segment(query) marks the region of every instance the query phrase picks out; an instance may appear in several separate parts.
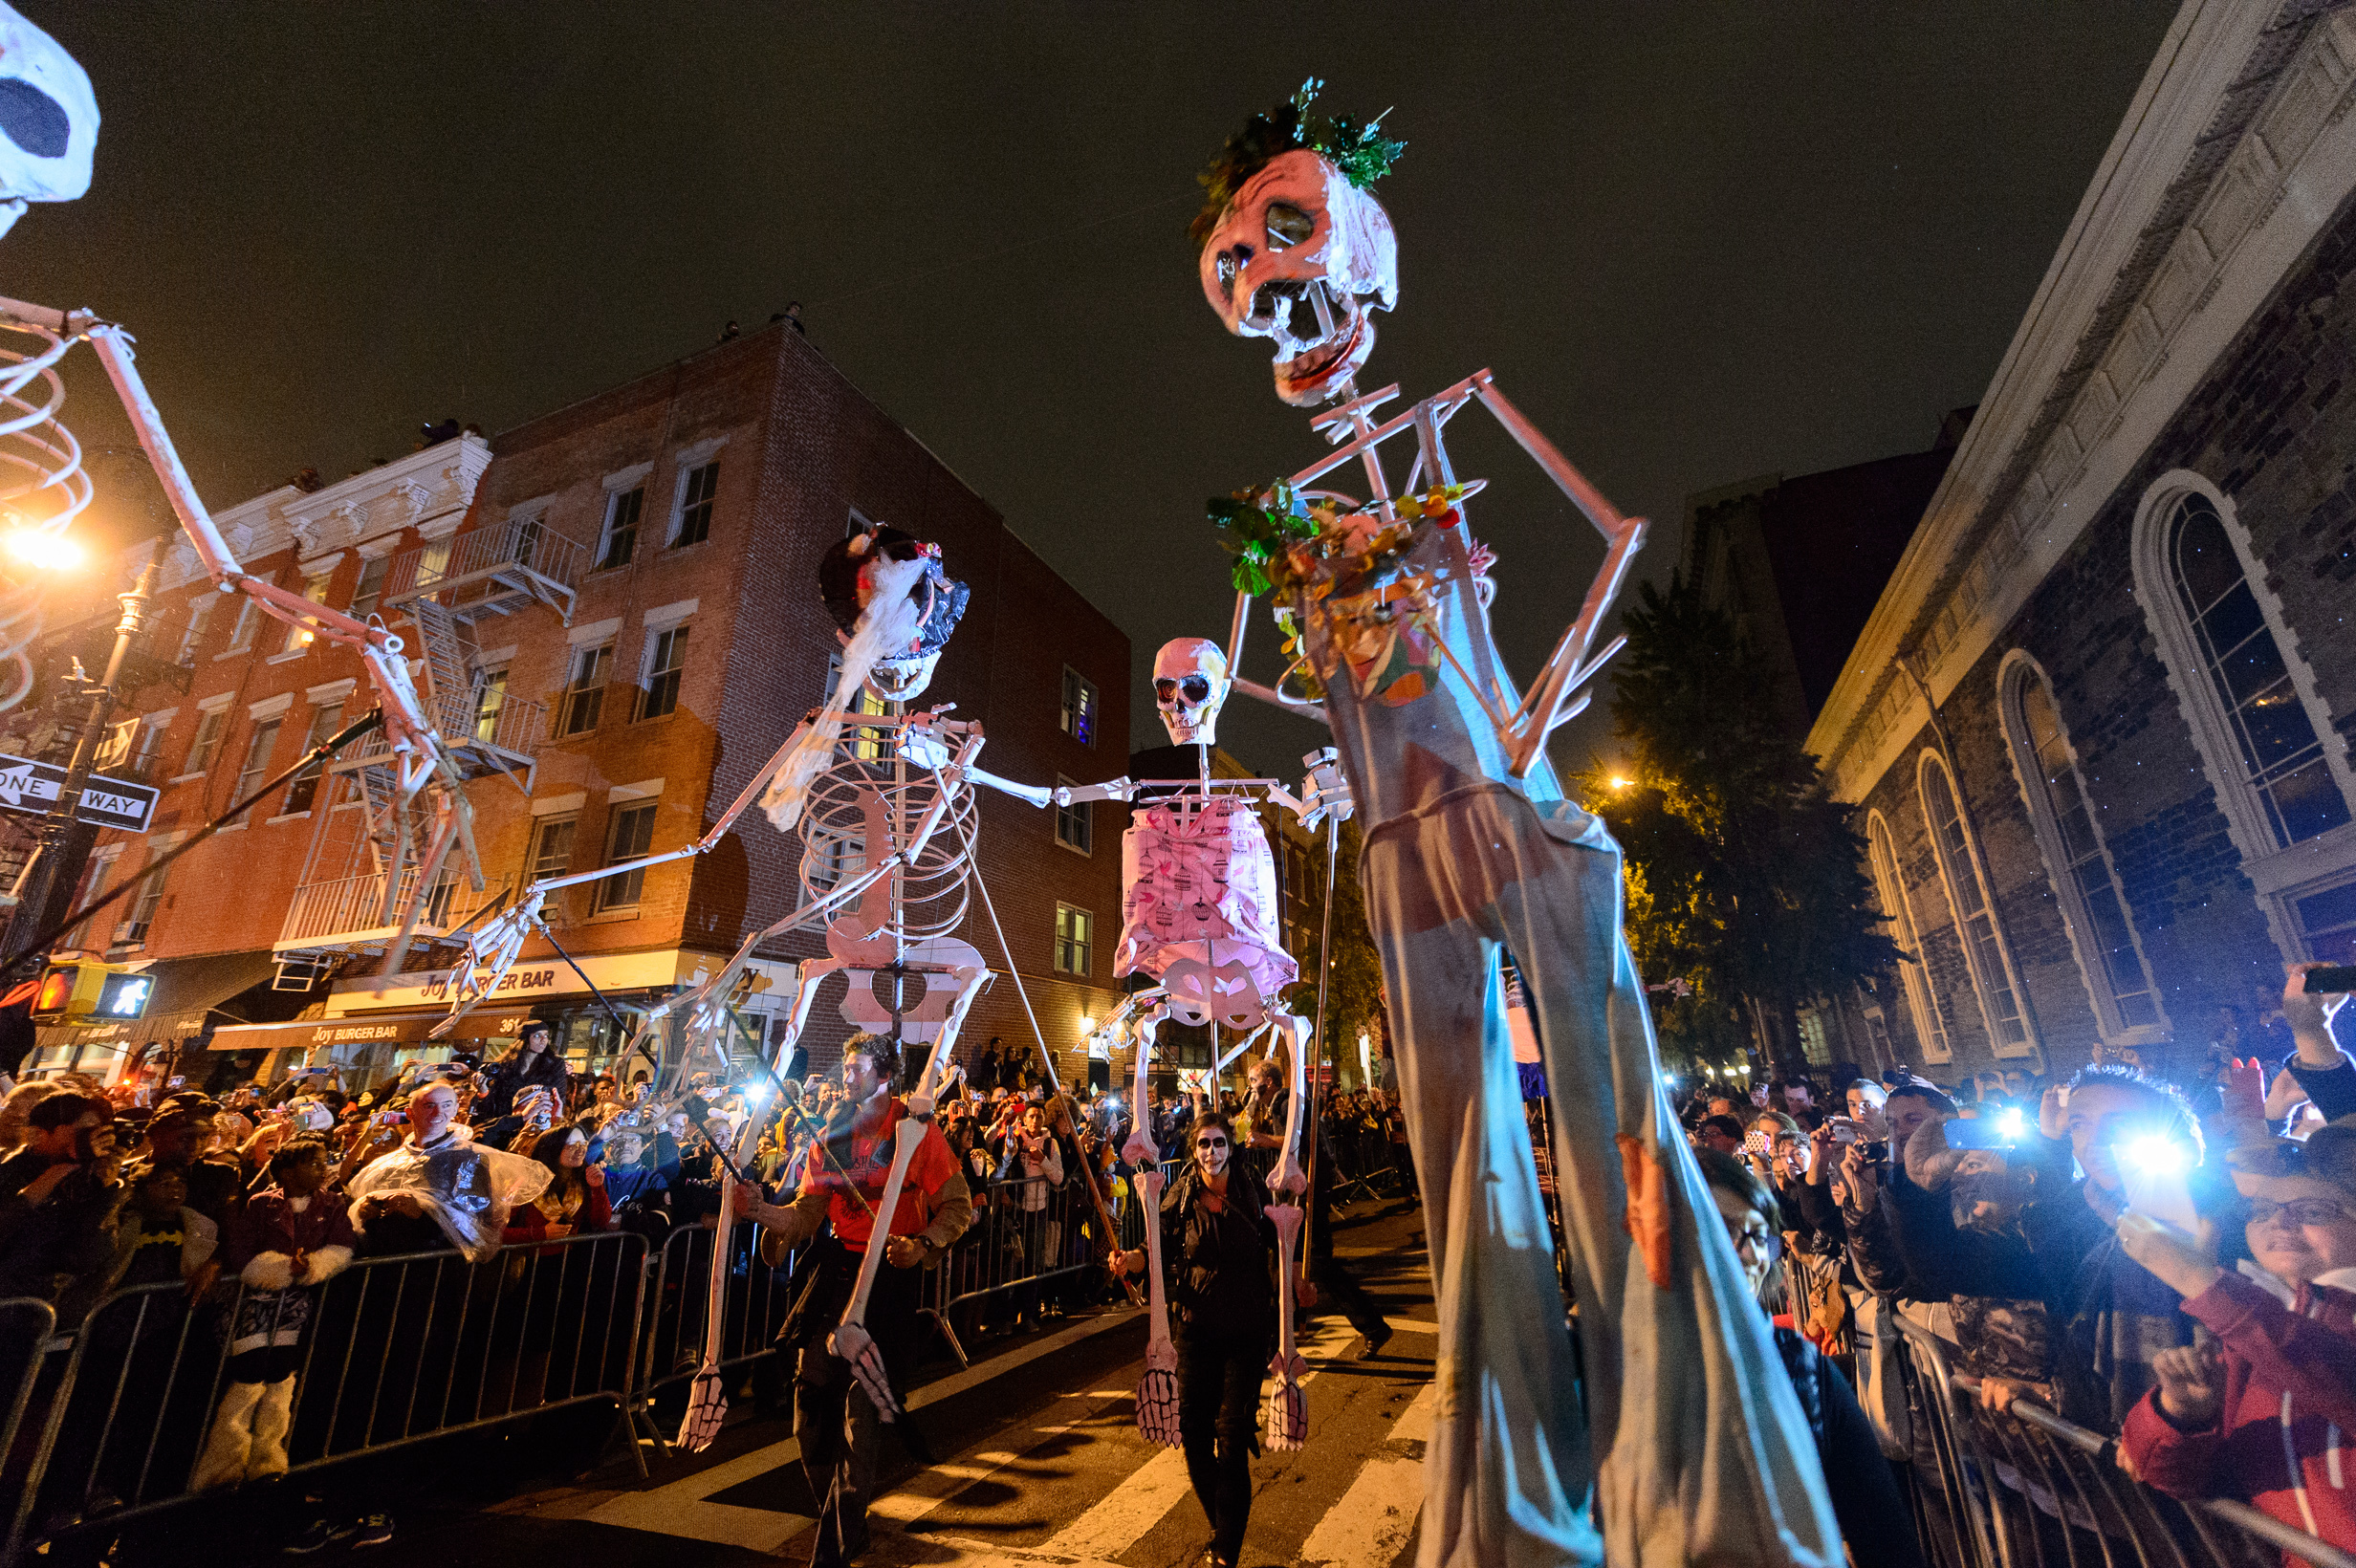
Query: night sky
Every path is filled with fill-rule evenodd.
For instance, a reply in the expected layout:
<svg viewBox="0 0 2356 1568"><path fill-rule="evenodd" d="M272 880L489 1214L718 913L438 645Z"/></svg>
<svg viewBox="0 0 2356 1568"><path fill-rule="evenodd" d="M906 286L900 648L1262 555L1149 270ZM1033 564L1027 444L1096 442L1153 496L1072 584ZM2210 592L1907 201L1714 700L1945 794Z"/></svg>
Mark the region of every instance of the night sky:
<svg viewBox="0 0 2356 1568"><path fill-rule="evenodd" d="M1639 572L1667 576L1687 494L1767 471L1806 472L1929 446L1944 410L1978 401L2173 12L2166 4L1435 6L1157 6L76 5L18 1L90 71L104 117L92 192L76 205L35 207L0 245L0 292L121 319L203 494L224 508L314 466L330 479L408 448L419 422L453 415L497 431L709 345L731 316L752 329L797 299L813 340L1132 637L1142 744L1161 741L1143 685L1153 648L1174 635L1224 636L1232 599L1203 498L1301 467L1320 446L1271 390L1266 343L1228 338L1201 296L1186 225L1199 202L1193 175L1247 116L1320 75L1328 111L1388 117L1408 151L1378 191L1400 232L1402 293L1361 383L1422 396L1481 367L1624 509L1658 520ZM1497 624L1511 668L1527 680L1576 608L1601 554L1597 537L1476 408L1451 427L1459 471L1494 479L1472 520L1501 555ZM1317 732L1283 715L1235 709L1224 737L1253 764L1287 773ZM78 351L67 418L87 444L124 439L95 360ZM1604 698L1556 743L1566 766L1609 746ZM1272 674L1265 622L1250 672Z"/></svg>

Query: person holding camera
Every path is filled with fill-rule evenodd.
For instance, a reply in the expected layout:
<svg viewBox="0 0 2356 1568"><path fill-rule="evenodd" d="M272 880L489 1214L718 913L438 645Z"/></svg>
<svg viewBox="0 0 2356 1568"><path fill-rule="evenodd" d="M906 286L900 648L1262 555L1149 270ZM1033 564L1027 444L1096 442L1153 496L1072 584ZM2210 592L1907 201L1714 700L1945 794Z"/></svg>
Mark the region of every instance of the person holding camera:
<svg viewBox="0 0 2356 1568"><path fill-rule="evenodd" d="M0 1297L30 1296L55 1302L64 1286L107 1268L114 1252L114 1214L119 1197L112 1105L102 1099L63 1090L37 1100L28 1113L25 1143L0 1163Z"/></svg>
<svg viewBox="0 0 2356 1568"><path fill-rule="evenodd" d="M2347 1000L2347 993L2308 992L2307 973L2328 968L2319 964L2289 965L2281 1003L2283 1017L2297 1044L2293 1053L2284 1058L2266 1095L2265 1113L2269 1120L2280 1125L2303 1104L2312 1104L2327 1123L2356 1114L2356 1065L2333 1039L2332 1019Z"/></svg>

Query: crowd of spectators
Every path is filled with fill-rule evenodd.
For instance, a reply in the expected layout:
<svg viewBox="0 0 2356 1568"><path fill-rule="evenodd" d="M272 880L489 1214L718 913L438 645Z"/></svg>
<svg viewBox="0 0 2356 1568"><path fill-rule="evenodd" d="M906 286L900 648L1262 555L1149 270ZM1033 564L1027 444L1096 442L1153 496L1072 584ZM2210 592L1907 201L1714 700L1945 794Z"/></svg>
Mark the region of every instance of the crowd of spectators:
<svg viewBox="0 0 2356 1568"><path fill-rule="evenodd" d="M1757 1283L1785 1342L1800 1341L1847 1376L1838 1393L1868 1418L1882 1456L1935 1492L1937 1470L1895 1372L1904 1322L1934 1337L1987 1417L2027 1401L2116 1444L2121 1468L2174 1498L2234 1498L2342 1548L2356 1548L2356 1523L2338 1449L2356 1426L2356 1064L2331 1034L2344 996L2307 994L2302 965L2288 975L2270 1059L2233 1055L2264 1043L2247 1025L2173 1081L2140 1062L2104 1056L2065 1077L1987 1072L1946 1083L1905 1068L1823 1086L1796 1076L1740 1088L1712 1078L1685 1098L1684 1124L1732 1226L1737 1209L1760 1234L1736 1238L1747 1263L1773 1253ZM1880 1504L1843 1525L1856 1560L1905 1560ZM1999 1468L2028 1517L2059 1515L2052 1494ZM1964 1501L1956 1500L1926 1538L1957 1529ZM1852 1480L1861 1462L1851 1430L1842 1474Z"/></svg>

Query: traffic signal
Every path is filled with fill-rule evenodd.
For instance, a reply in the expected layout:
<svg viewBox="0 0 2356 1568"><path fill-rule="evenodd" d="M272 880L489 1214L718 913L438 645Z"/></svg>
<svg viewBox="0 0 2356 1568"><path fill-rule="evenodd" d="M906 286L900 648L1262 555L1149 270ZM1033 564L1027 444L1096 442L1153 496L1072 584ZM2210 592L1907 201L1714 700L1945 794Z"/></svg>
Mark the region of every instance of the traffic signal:
<svg viewBox="0 0 2356 1568"><path fill-rule="evenodd" d="M80 1024L140 1019L143 1014L154 991L154 975L91 960L50 965L42 974L31 1011L33 1021L45 1024Z"/></svg>

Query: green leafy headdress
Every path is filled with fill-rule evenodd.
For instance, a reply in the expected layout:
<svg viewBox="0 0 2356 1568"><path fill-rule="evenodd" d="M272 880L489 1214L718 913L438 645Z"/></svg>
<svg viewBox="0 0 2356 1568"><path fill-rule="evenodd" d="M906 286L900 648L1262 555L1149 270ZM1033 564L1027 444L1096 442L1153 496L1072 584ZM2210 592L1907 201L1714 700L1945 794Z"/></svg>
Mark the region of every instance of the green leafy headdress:
<svg viewBox="0 0 2356 1568"><path fill-rule="evenodd" d="M1311 76L1288 101L1251 118L1242 132L1230 138L1219 154L1197 178L1206 190L1206 203L1189 228L1199 248L1209 240L1226 207L1242 185L1276 158L1292 150L1310 149L1331 162L1354 186L1364 190L1388 172L1407 143L1380 135L1381 121L1388 110L1363 124L1352 118L1317 113L1311 106L1324 83Z"/></svg>

